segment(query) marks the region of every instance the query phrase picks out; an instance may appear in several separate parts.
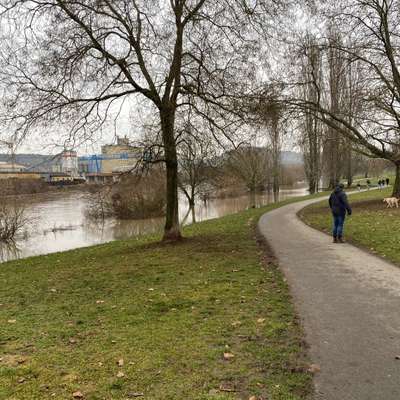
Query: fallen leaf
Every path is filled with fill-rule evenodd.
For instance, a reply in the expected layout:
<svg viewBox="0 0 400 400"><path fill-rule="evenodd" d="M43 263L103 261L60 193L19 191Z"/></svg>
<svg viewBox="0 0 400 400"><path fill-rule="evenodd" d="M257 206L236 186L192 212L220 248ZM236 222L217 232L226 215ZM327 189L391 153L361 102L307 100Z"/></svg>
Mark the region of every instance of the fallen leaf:
<svg viewBox="0 0 400 400"><path fill-rule="evenodd" d="M264 323L265 322L265 318L259 318L257 321L257 323Z"/></svg>
<svg viewBox="0 0 400 400"><path fill-rule="evenodd" d="M53 288L49 290L52 292L55 293L57 292L57 290Z"/></svg>
<svg viewBox="0 0 400 400"><path fill-rule="evenodd" d="M140 397L144 396L144 393L136 392L130 392L132 393L128 393L128 397L132 397L130 398L136 397Z"/></svg>
<svg viewBox="0 0 400 400"><path fill-rule="evenodd" d="M81 391L77 391L72 394L73 398L83 398L84 396Z"/></svg>
<svg viewBox="0 0 400 400"><path fill-rule="evenodd" d="M307 370L309 372L313 374L317 374L316 373L320 372L320 366L316 364L311 364Z"/></svg>
<svg viewBox="0 0 400 400"><path fill-rule="evenodd" d="M117 377L119 378L123 378L125 375L121 370L119 373L118 371Z"/></svg>
<svg viewBox="0 0 400 400"><path fill-rule="evenodd" d="M124 365L124 361L122 358L117 361L118 366L122 367Z"/></svg>
<svg viewBox="0 0 400 400"><path fill-rule="evenodd" d="M251 400L257 400L257 397L256 396L252 396L248 399Z"/></svg>
<svg viewBox="0 0 400 400"><path fill-rule="evenodd" d="M96 304L102 304L106 301L102 300L98 300L97 299Z"/></svg>
<svg viewBox="0 0 400 400"><path fill-rule="evenodd" d="M224 359L229 360L235 357L234 354L230 353L224 353Z"/></svg>
<svg viewBox="0 0 400 400"><path fill-rule="evenodd" d="M8 323L12 324L16 323L16 320L15 319L11 319L7 321Z"/></svg>
<svg viewBox="0 0 400 400"><path fill-rule="evenodd" d="M234 323L233 321L231 325L235 327L241 325L241 322L239 321L234 321Z"/></svg>
<svg viewBox="0 0 400 400"><path fill-rule="evenodd" d="M69 341L70 344L76 344L77 342L77 340L73 338L70 338Z"/></svg>
<svg viewBox="0 0 400 400"><path fill-rule="evenodd" d="M22 378L18 379L18 383L24 383L25 382L25 378L21 377Z"/></svg>

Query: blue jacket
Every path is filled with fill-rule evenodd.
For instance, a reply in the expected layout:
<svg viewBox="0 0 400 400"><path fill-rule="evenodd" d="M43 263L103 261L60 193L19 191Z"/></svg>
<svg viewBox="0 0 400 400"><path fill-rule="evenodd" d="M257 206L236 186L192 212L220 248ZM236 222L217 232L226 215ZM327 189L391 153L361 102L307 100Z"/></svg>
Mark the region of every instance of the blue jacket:
<svg viewBox="0 0 400 400"><path fill-rule="evenodd" d="M329 205L332 211L333 215L338 216L343 216L343 218L346 214L346 210L348 215L351 215L352 211L347 199L347 196L343 190L341 186L337 186L330 196L329 201Z"/></svg>

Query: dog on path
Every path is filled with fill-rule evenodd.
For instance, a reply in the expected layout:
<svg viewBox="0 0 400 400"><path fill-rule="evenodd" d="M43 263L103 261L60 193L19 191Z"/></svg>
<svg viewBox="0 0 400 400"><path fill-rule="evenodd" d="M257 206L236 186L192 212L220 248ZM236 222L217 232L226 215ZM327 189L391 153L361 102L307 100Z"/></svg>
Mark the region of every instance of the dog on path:
<svg viewBox="0 0 400 400"><path fill-rule="evenodd" d="M399 199L395 197L391 197L389 198L385 198L384 197L383 202L387 204L387 208L392 208L396 206L397 209L399 206Z"/></svg>

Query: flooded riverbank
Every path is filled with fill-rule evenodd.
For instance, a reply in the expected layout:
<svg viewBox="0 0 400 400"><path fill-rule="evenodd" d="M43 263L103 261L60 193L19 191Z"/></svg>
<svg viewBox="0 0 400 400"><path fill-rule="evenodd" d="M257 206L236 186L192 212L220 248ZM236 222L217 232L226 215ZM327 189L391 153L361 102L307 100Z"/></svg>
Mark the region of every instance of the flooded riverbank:
<svg viewBox="0 0 400 400"><path fill-rule="evenodd" d="M151 233L161 232L164 224L163 218L139 220L120 220L110 219L102 223L93 222L86 217L85 211L91 194L84 192L62 192L20 197L14 201L24 206L27 217L33 221L16 240L15 245L0 245L0 262L36 255L40 255L108 242L113 240L124 239ZM199 201L196 206L194 215L197 222L220 217L246 209L251 206L254 200L246 194L238 197L219 199L212 199L205 202ZM189 224L193 222L193 214L188 212L188 205L183 197L180 206L180 219L183 224ZM284 189L280 192L278 200L305 195L307 191L303 188L297 189ZM263 193L256 195L255 204L257 208L274 202L273 193Z"/></svg>

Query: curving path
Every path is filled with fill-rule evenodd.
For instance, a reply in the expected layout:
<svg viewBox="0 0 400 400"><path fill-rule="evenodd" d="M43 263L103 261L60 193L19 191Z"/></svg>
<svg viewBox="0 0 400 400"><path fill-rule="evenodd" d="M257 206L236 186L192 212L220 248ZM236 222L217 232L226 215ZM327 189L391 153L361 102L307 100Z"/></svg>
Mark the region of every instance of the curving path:
<svg viewBox="0 0 400 400"><path fill-rule="evenodd" d="M309 204L324 200L320 198L292 204L279 208L264 215L259 222L259 228L271 246L287 279L306 333L306 340L310 347L309 352L312 362L321 368L314 378L316 391L315 400L400 400L400 360L395 357L400 355L400 268L348 244L333 244L330 237L309 227L298 219L296 213Z"/></svg>

